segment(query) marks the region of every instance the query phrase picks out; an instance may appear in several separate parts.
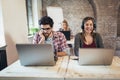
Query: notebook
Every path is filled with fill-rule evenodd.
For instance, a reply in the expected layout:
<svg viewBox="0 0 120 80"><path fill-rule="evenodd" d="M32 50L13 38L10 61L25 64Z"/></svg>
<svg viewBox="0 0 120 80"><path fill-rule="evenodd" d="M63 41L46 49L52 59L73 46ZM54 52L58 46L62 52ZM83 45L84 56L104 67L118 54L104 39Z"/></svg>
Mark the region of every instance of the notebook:
<svg viewBox="0 0 120 80"><path fill-rule="evenodd" d="M113 59L114 53L115 52L114 49L110 49L100 48L79 48L79 64L82 65L110 65L111 64Z"/></svg>
<svg viewBox="0 0 120 80"><path fill-rule="evenodd" d="M66 39L66 40L70 40L70 33L71 35L70 31L59 31L61 32L65 35Z"/></svg>
<svg viewBox="0 0 120 80"><path fill-rule="evenodd" d="M18 53L21 65L26 66L51 66L55 65L54 56L53 49L51 44L16 44L16 46Z"/></svg>

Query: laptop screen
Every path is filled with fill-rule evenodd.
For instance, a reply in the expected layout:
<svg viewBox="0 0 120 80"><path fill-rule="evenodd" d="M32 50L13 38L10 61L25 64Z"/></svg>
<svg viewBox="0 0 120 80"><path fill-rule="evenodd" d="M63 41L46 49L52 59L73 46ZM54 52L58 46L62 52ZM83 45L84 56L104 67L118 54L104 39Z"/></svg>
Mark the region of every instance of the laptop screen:
<svg viewBox="0 0 120 80"><path fill-rule="evenodd" d="M113 62L112 61L114 53L114 49L110 49L100 48L79 48L79 64L82 65L109 65Z"/></svg>
<svg viewBox="0 0 120 80"><path fill-rule="evenodd" d="M45 66L55 65L54 57L53 48L52 50L52 45L48 44L16 44L16 46L18 53L21 65L28 66L42 66L40 65Z"/></svg>
<svg viewBox="0 0 120 80"><path fill-rule="evenodd" d="M59 31L61 32L65 35L66 39L66 40L70 40L70 33L71 35L70 31Z"/></svg>

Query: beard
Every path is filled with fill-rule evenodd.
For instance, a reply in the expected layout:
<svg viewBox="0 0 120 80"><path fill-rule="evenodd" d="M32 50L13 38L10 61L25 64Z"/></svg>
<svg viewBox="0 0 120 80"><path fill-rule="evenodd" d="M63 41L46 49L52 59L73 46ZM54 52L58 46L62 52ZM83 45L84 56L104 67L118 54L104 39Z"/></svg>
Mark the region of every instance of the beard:
<svg viewBox="0 0 120 80"><path fill-rule="evenodd" d="M48 37L50 33L44 33L42 34L46 37Z"/></svg>
<svg viewBox="0 0 120 80"><path fill-rule="evenodd" d="M51 33L52 32L48 33L43 33L43 34L45 38L46 41L47 39Z"/></svg>

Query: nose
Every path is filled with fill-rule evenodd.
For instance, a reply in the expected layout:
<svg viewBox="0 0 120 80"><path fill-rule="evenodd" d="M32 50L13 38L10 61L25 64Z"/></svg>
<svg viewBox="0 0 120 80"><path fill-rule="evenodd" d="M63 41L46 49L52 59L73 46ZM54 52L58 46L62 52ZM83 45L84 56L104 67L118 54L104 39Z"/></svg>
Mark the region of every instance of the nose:
<svg viewBox="0 0 120 80"><path fill-rule="evenodd" d="M87 27L91 27L90 23L89 25L88 23Z"/></svg>
<svg viewBox="0 0 120 80"><path fill-rule="evenodd" d="M92 27L91 25L89 25L85 27L89 28L93 28Z"/></svg>
<svg viewBox="0 0 120 80"><path fill-rule="evenodd" d="M45 34L46 32L47 34L47 30L43 30Z"/></svg>

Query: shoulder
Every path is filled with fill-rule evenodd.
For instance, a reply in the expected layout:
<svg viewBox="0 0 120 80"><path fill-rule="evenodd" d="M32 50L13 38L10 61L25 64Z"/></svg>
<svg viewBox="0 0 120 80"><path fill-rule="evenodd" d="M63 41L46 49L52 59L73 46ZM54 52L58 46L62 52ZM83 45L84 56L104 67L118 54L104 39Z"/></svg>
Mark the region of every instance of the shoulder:
<svg viewBox="0 0 120 80"><path fill-rule="evenodd" d="M96 32L92 34L96 36L96 37L99 36L100 36L100 34Z"/></svg>
<svg viewBox="0 0 120 80"><path fill-rule="evenodd" d="M39 36L39 32L37 32L34 34L34 38L35 37Z"/></svg>
<svg viewBox="0 0 120 80"><path fill-rule="evenodd" d="M99 39L101 38L101 35L100 34L96 32L97 33L93 33L94 38Z"/></svg>
<svg viewBox="0 0 120 80"><path fill-rule="evenodd" d="M56 37L60 36L64 36L64 34L58 31L54 31L54 36Z"/></svg>
<svg viewBox="0 0 120 80"><path fill-rule="evenodd" d="M77 36L81 36L83 34L80 32L75 35Z"/></svg>
<svg viewBox="0 0 120 80"><path fill-rule="evenodd" d="M78 39L76 40L81 39L82 33L80 32L75 35L75 39Z"/></svg>
<svg viewBox="0 0 120 80"><path fill-rule="evenodd" d="M61 28L59 28L59 31L63 31L63 29Z"/></svg>
<svg viewBox="0 0 120 80"><path fill-rule="evenodd" d="M70 31L71 31L70 27L68 27L67 30Z"/></svg>

